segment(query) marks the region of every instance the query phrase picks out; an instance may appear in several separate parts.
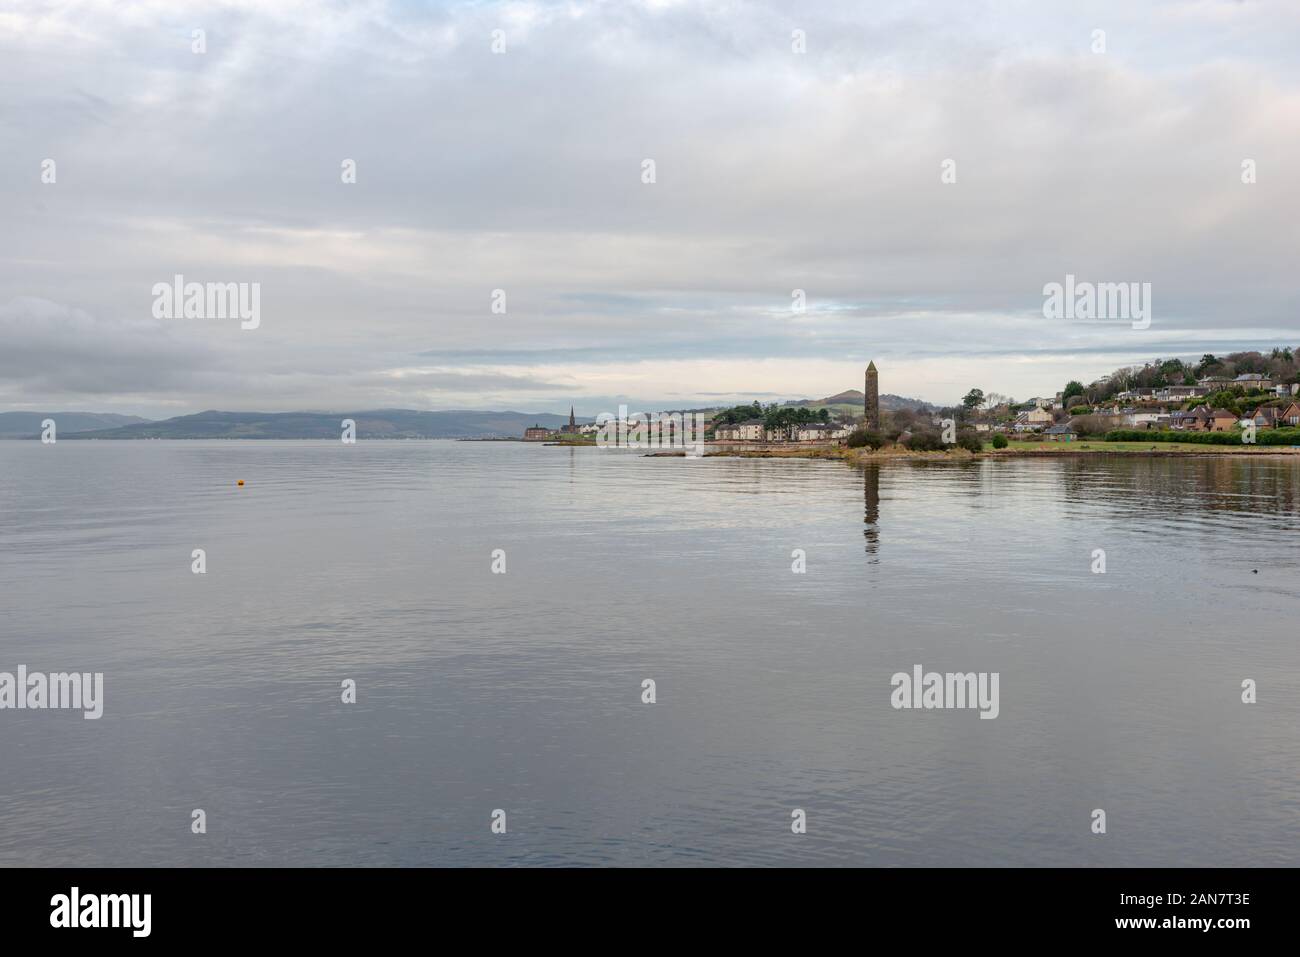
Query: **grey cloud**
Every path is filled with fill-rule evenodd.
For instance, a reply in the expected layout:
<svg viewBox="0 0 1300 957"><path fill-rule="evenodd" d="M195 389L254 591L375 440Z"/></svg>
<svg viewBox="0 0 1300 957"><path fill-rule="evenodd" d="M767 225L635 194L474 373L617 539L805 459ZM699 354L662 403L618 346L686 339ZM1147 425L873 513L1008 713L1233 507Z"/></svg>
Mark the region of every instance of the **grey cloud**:
<svg viewBox="0 0 1300 957"><path fill-rule="evenodd" d="M339 392L376 402L606 389L540 374L504 375L489 367L638 358L1104 355L1148 356L1215 343L1272 344L1297 329L1292 257L1300 239L1300 205L1291 171L1300 159L1300 78L1289 54L1300 38L1300 16L1271 4L1147 8L1111 1L1077 12L1051 4L668 4L564 4L204 6L189 17L208 28L208 54L191 54L188 28L164 5L140 7L128 24L110 10L44 11L40 30L17 27L0 39L10 83L0 93L0 204L10 213L0 237L0 302L32 296L68 302L85 316L77 336L32 332L30 322L0 326L17 390L64 396L158 393L193 404L242 398L323 407ZM256 339L141 327L140 289L175 272L263 281L271 314ZM1152 337L1043 323L1041 286L1070 272L1083 278L1152 282L1157 316ZM385 372L423 359L472 364L395 381ZM47 155L59 161L58 185L40 184L37 164ZM806 289L811 309L796 320L788 311L791 289ZM508 290L507 317L486 311L492 288ZM1109 53L1089 52L1090 29L1107 26ZM790 30L806 30L809 54L790 54ZM358 184L339 183L342 159L358 161ZM1243 186L1238 164L1257 160L1259 183ZM957 160L957 184L939 183L940 161ZM643 186L638 164L656 159L659 182ZM506 29L508 53L490 53L489 32Z"/></svg>

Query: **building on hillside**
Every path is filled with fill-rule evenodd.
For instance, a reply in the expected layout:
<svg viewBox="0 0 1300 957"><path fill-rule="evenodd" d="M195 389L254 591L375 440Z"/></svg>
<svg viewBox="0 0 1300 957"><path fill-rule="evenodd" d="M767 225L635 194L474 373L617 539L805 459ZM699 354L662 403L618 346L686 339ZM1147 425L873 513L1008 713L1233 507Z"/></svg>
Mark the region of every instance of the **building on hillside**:
<svg viewBox="0 0 1300 957"><path fill-rule="evenodd" d="M1220 432L1229 431L1238 424L1238 416L1228 410L1220 409L1210 409L1203 404L1189 411L1175 414L1170 418L1174 427L1187 431L1208 432Z"/></svg>
<svg viewBox="0 0 1300 957"><path fill-rule="evenodd" d="M1200 384L1194 386L1180 385L1166 386L1157 391L1155 398L1159 401L1175 401L1204 396L1208 394L1208 389Z"/></svg>
<svg viewBox="0 0 1300 957"><path fill-rule="evenodd" d="M1044 430L1042 434L1045 441L1074 441L1077 437L1077 433L1072 426L1065 424L1053 426Z"/></svg>
<svg viewBox="0 0 1300 957"><path fill-rule="evenodd" d="M1210 431L1229 431L1239 424L1239 416L1231 411L1223 409L1215 409L1210 411L1209 416Z"/></svg>
<svg viewBox="0 0 1300 957"><path fill-rule="evenodd" d="M1236 377L1231 384L1235 386L1239 385L1249 389L1264 390L1268 390L1272 388L1273 384L1270 378L1264 374L1256 373L1245 373Z"/></svg>
<svg viewBox="0 0 1300 957"><path fill-rule="evenodd" d="M1282 409L1275 406L1262 406L1246 414L1242 421L1253 422L1256 427L1261 429L1268 428L1273 428L1277 426Z"/></svg>
<svg viewBox="0 0 1300 957"><path fill-rule="evenodd" d="M1036 407L1018 413L1013 424L1016 431L1038 431L1051 425L1054 420L1052 413L1046 409Z"/></svg>
<svg viewBox="0 0 1300 957"><path fill-rule="evenodd" d="M1171 418L1162 410L1125 410L1123 414L1124 425L1133 428L1143 429L1158 428L1163 423L1167 425Z"/></svg>
<svg viewBox="0 0 1300 957"><path fill-rule="evenodd" d="M1157 390L1153 388L1134 388L1136 389L1126 390L1117 394L1114 398L1121 401L1135 401L1139 402L1152 401L1156 399Z"/></svg>
<svg viewBox="0 0 1300 957"><path fill-rule="evenodd" d="M1300 403L1293 402L1278 414L1278 423L1279 427L1295 427L1300 426Z"/></svg>

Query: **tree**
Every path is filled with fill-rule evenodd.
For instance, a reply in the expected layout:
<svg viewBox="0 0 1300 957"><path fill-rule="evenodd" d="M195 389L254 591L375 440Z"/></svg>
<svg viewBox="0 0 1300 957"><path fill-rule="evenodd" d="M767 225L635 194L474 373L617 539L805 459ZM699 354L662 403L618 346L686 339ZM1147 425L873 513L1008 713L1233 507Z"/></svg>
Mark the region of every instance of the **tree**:
<svg viewBox="0 0 1300 957"><path fill-rule="evenodd" d="M922 430L913 433L906 443L908 448L913 451L945 451L947 447L943 442L939 433L931 430Z"/></svg>
<svg viewBox="0 0 1300 957"><path fill-rule="evenodd" d="M962 400L962 404L967 411L973 411L983 404L985 399L984 392L980 389L972 388Z"/></svg>
<svg viewBox="0 0 1300 957"><path fill-rule="evenodd" d="M875 450L885 445L885 439L880 435L865 428L865 425L860 425L847 437L846 444L849 448L867 447Z"/></svg>
<svg viewBox="0 0 1300 957"><path fill-rule="evenodd" d="M779 406L772 404L764 411L763 418L765 430L781 431L788 438L792 438L795 427L816 422L829 422L829 412L824 408L816 412L808 407L794 406Z"/></svg>
<svg viewBox="0 0 1300 957"><path fill-rule="evenodd" d="M1236 389L1225 389L1208 396L1202 401L1212 409L1221 408L1239 415L1243 411L1240 401L1241 392Z"/></svg>
<svg viewBox="0 0 1300 957"><path fill-rule="evenodd" d="M1085 395L1085 389L1081 382L1073 380L1066 384L1063 394L1063 404L1068 405L1069 398L1073 395Z"/></svg>
<svg viewBox="0 0 1300 957"><path fill-rule="evenodd" d="M1107 417L1095 415L1074 416L1069 423L1070 427L1074 429L1076 433L1082 436L1100 436L1109 430L1111 420Z"/></svg>
<svg viewBox="0 0 1300 957"><path fill-rule="evenodd" d="M754 418L765 418L766 412L756 399L751 405L741 405L720 411L713 418L714 424L732 424Z"/></svg>

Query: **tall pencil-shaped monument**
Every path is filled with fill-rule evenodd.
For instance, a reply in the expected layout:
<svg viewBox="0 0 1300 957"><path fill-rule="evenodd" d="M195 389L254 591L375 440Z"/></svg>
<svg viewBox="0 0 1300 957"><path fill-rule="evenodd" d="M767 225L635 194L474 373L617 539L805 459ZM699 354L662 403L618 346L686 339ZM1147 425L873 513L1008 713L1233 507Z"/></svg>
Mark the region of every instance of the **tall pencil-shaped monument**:
<svg viewBox="0 0 1300 957"><path fill-rule="evenodd" d="M867 429L874 432L879 432L881 427L879 406L878 373L873 361L868 364L865 374L864 397L864 422Z"/></svg>

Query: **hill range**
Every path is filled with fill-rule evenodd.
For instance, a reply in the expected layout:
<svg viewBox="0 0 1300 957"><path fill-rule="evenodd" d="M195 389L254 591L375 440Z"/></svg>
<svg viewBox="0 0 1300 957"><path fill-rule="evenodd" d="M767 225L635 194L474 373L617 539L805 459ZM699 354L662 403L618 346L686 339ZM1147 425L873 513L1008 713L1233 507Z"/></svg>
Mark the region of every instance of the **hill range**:
<svg viewBox="0 0 1300 957"><path fill-rule="evenodd" d="M0 439L27 438L38 438L42 431L42 422L49 418L56 422L59 438L68 433L75 433L109 429L139 424L147 424L149 420L141 417L108 413L68 412L16 412L0 412Z"/></svg>
<svg viewBox="0 0 1300 957"><path fill-rule="evenodd" d="M0 439L39 439L42 421L48 418L56 421L59 439L141 440L150 439L338 439L343 419L354 419L358 436L373 439L433 439L520 438L526 428L537 425L554 430L567 423L568 417L560 414L465 410L425 411L401 409L383 409L347 412L231 412L212 410L155 421L133 416L105 413L65 412L0 412ZM818 400L799 400L785 404L817 408L826 407L839 416L861 414L863 393L854 389ZM880 396L882 409L932 409L927 402L892 395ZM592 418L579 417L578 422L592 422Z"/></svg>

